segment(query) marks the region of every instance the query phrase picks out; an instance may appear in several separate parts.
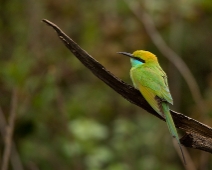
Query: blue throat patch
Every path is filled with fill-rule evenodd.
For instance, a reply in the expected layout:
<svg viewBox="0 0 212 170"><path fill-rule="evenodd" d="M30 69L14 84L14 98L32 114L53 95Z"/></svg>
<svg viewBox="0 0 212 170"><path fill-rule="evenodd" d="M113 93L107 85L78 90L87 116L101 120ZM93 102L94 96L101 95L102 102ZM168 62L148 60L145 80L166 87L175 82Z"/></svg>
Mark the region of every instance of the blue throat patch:
<svg viewBox="0 0 212 170"><path fill-rule="evenodd" d="M132 67L140 66L140 65L144 64L144 63L138 60L131 58L130 60Z"/></svg>

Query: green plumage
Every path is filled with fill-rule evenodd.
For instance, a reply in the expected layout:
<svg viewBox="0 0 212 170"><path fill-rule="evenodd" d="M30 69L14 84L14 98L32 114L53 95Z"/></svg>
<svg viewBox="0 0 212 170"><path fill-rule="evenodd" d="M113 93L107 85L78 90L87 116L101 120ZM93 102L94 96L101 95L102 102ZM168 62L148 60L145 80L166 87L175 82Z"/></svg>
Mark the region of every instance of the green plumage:
<svg viewBox="0 0 212 170"><path fill-rule="evenodd" d="M146 63L144 64L135 66L131 68L130 72L130 76L135 87L140 90L143 95L148 102L158 114L165 118L163 114L161 113L160 108L157 101L155 98L156 96L165 101L171 104L173 104L173 100L170 93L168 86L167 79L167 77L165 73L161 68L158 63Z"/></svg>

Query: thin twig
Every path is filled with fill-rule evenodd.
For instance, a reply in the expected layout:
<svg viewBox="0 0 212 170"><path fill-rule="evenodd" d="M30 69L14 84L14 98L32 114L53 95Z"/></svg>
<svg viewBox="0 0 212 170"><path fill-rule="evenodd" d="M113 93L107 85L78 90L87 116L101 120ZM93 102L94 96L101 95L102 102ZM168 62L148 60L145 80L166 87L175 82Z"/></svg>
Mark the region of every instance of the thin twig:
<svg viewBox="0 0 212 170"><path fill-rule="evenodd" d="M159 118L164 121L164 119L157 114L146 101L139 91L133 87L125 83L121 80L116 77L112 74L104 67L84 50L69 37L56 25L48 20L44 19L43 21L54 29L57 33L60 39L64 44L81 62L85 66L95 75L100 79L123 97L132 103L144 109L148 112ZM212 128L204 124L199 122L196 120L177 112L170 110L175 123L176 127L180 129L186 133L180 141L184 146L202 150L212 153Z"/></svg>
<svg viewBox="0 0 212 170"><path fill-rule="evenodd" d="M13 89L11 105L11 108L9 118L9 123L7 127L6 128L5 145L5 147L3 155L2 170L7 170L9 165L9 160L11 152L12 142L12 138L14 127L15 120L17 107L17 89Z"/></svg>
<svg viewBox="0 0 212 170"><path fill-rule="evenodd" d="M21 162L19 154L16 147L15 143L12 140L11 154L10 159L12 167L15 170L23 170L23 166ZM6 130L7 124L6 119L2 110L1 105L0 107L0 129L1 135L3 138L5 142Z"/></svg>
<svg viewBox="0 0 212 170"><path fill-rule="evenodd" d="M173 63L173 64L178 70L184 78L184 79L188 85L192 95L195 102L202 114L203 115L207 113L207 109L204 103L202 95L201 95L199 87L193 75L188 67L179 55L174 52L166 43L163 39L162 37L157 30L151 18L145 11L137 2L130 0L126 0L124 1L128 4L129 8L134 14L143 24L149 36L155 45L159 50L169 61Z"/></svg>

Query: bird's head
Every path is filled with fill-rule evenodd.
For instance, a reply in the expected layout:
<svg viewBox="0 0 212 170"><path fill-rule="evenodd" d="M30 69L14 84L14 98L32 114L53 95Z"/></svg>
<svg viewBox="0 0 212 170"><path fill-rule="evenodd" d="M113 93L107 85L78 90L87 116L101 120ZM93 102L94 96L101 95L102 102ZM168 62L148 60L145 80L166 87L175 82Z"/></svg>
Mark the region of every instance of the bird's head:
<svg viewBox="0 0 212 170"><path fill-rule="evenodd" d="M131 62L132 66L136 66L141 65L147 63L153 62L153 63L157 62L157 57L152 53L148 51L140 50L138 50L136 51L131 54L132 53L123 52L119 52L117 53L122 54L131 58Z"/></svg>

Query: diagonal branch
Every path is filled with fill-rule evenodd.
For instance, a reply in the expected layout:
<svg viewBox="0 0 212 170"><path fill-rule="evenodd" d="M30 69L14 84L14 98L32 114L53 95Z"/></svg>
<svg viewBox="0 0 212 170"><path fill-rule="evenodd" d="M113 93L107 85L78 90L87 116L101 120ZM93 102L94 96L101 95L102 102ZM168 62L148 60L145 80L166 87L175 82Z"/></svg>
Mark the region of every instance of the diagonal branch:
<svg viewBox="0 0 212 170"><path fill-rule="evenodd" d="M70 38L57 26L53 23L45 19L44 18L43 22L52 27L57 33L59 37L66 46L81 62L83 64L95 75L123 97L132 103L144 109L155 116L163 120L165 120L157 114L149 105L145 100L138 90L131 86L125 83L121 80L116 77L111 73L97 61L93 58L77 44ZM177 128L182 130L187 134L182 137L181 142L184 146L202 150L212 153L212 128L206 125L180 113L174 112L176 111L171 111L171 113Z"/></svg>

